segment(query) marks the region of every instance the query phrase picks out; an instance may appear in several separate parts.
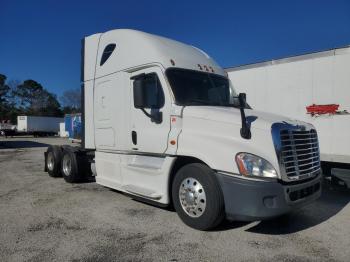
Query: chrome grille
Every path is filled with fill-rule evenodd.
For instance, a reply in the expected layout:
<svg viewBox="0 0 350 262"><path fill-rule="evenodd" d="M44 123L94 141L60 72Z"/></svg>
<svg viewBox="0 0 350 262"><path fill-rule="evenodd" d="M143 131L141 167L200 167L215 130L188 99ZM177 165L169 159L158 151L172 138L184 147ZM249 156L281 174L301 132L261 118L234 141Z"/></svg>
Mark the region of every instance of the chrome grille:
<svg viewBox="0 0 350 262"><path fill-rule="evenodd" d="M320 161L319 146L316 129L305 130L293 129L280 129L281 148L281 152L280 159L285 174L289 179L293 180L306 178L314 176L320 172Z"/></svg>

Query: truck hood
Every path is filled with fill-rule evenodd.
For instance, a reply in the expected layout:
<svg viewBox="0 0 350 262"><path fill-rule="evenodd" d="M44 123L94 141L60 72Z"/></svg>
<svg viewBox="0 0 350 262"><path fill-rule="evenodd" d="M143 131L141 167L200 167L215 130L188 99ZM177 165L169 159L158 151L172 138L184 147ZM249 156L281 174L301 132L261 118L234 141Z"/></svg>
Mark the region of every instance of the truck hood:
<svg viewBox="0 0 350 262"><path fill-rule="evenodd" d="M245 110L247 121L251 128L252 137L249 139L242 138L240 134L241 122L240 110L238 108L226 107L202 106L186 106L182 112L182 128L178 140L177 154L195 157L199 159L215 170L220 170L235 174L239 173L237 166L234 159L237 153L242 152L247 152L261 157L265 159L273 165L278 173L281 174L279 164L273 139L272 128L273 124L300 125L308 124L281 116L248 109Z"/></svg>
<svg viewBox="0 0 350 262"><path fill-rule="evenodd" d="M184 118L194 118L207 120L236 125L241 125L241 117L240 112L238 108L228 107L201 106L200 106L188 106L184 108L183 115ZM302 122L278 115L263 112L250 109L245 109L245 112L248 124L252 129L256 129L271 130L271 125L276 122L287 122L293 124L302 124Z"/></svg>

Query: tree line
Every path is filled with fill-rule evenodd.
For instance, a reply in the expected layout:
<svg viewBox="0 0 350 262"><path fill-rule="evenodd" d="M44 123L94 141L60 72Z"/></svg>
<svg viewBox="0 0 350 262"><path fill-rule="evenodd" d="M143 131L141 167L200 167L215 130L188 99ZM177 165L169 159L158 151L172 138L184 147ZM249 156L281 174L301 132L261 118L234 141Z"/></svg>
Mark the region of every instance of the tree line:
<svg viewBox="0 0 350 262"><path fill-rule="evenodd" d="M59 99L55 94L50 92L35 80L29 79L22 82L17 80L8 80L7 76L0 73L0 122L8 120L12 123L16 123L18 115L25 115L46 116L61 117L65 114L80 112L80 89L78 88L65 91Z"/></svg>

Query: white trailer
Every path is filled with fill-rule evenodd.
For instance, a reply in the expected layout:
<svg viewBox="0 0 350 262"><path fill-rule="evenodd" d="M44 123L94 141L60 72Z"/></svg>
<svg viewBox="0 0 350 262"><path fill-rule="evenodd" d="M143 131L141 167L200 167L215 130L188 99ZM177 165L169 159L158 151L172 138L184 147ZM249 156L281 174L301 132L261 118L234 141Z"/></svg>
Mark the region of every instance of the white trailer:
<svg viewBox="0 0 350 262"><path fill-rule="evenodd" d="M240 92L246 92L249 97L249 104L255 109L267 112L280 114L293 119L299 119L313 124L316 128L319 136L321 157L324 174L328 175L332 174L346 182L348 187L350 187L350 82L350 47L344 47L330 50L253 64L245 65L226 69L229 77L235 88Z"/></svg>
<svg viewBox="0 0 350 262"><path fill-rule="evenodd" d="M64 121L64 119L62 118L53 117L37 116L18 116L17 119L17 132L23 134L31 134L36 136L45 135L53 135L57 134L60 130L60 123Z"/></svg>
<svg viewBox="0 0 350 262"><path fill-rule="evenodd" d="M73 183L94 177L97 183L126 193L142 200L163 206L173 204L180 218L189 226L203 230L216 227L226 215L227 219L250 220L266 219L287 213L318 198L321 193L321 174L317 134L311 124L249 109L246 103L244 94L237 95L224 71L213 59L200 49L165 38L133 30L113 30L85 37L82 47L82 109L83 134L81 147L59 146L50 146L45 153L45 167L51 177L63 176L66 181Z"/></svg>

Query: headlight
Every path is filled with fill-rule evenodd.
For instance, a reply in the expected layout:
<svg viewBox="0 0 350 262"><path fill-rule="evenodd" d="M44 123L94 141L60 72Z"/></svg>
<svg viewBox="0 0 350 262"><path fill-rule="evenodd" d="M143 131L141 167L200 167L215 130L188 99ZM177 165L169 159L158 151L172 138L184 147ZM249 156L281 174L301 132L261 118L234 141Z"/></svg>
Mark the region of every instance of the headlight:
<svg viewBox="0 0 350 262"><path fill-rule="evenodd" d="M262 158L252 154L246 153L240 153L236 155L236 161L241 175L248 176L264 177L273 178L277 178L277 173L273 166L266 160Z"/></svg>

